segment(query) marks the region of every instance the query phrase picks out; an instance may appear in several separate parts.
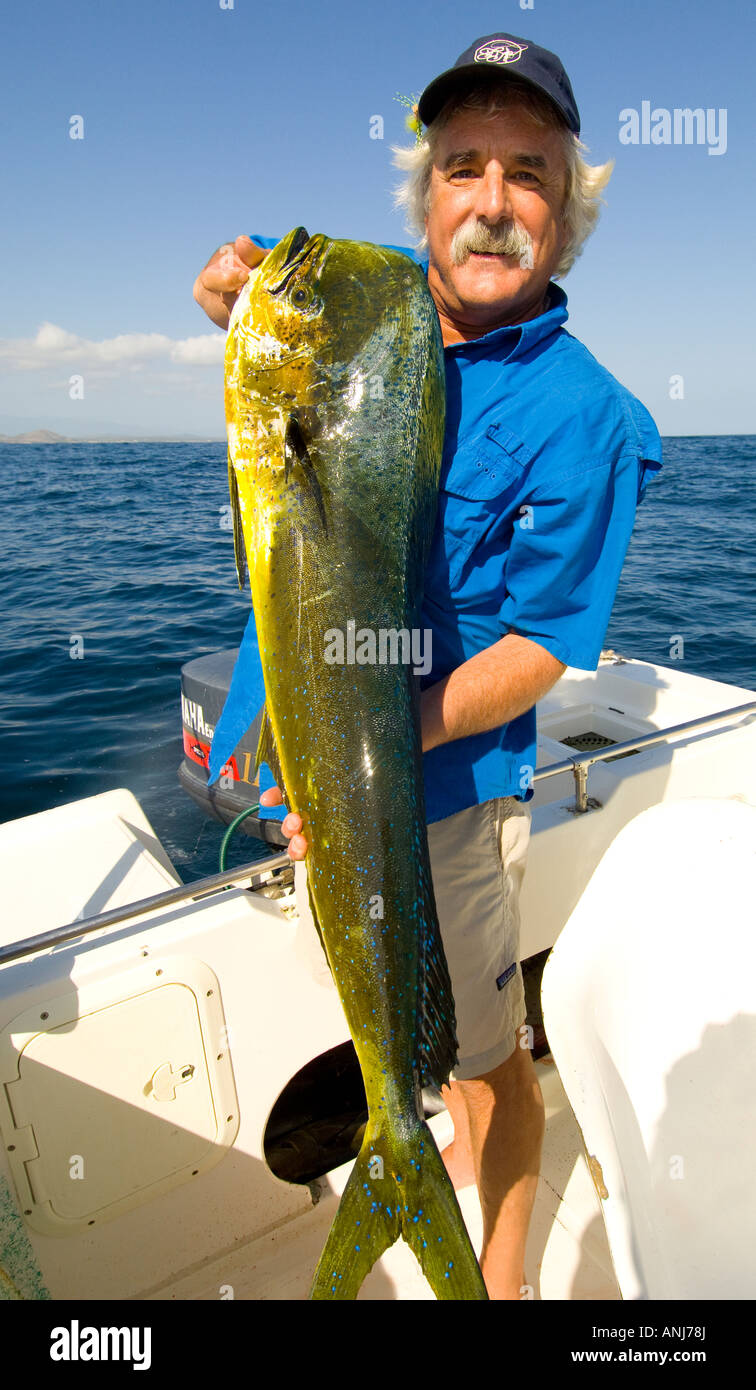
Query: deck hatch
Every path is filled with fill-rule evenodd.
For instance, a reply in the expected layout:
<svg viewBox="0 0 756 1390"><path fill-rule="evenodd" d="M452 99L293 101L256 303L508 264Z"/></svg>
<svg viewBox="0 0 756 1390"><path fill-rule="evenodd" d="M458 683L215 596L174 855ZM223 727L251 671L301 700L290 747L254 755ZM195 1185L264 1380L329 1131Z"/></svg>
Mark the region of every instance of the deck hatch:
<svg viewBox="0 0 756 1390"><path fill-rule="evenodd" d="M30 1226L50 1236L82 1232L206 1171L224 1157L238 1130L239 1114L216 976L202 961L168 956L137 969L112 974L70 993L39 1001L3 1029L0 1043L0 1126L21 1208Z"/></svg>

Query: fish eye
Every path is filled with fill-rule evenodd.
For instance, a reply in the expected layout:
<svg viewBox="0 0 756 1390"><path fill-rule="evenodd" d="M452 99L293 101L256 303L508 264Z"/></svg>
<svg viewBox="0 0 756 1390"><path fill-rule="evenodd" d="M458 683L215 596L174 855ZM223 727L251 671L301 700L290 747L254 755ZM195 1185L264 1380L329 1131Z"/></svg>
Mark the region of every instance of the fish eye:
<svg viewBox="0 0 756 1390"><path fill-rule="evenodd" d="M291 297L291 302L298 307L304 307L309 303L312 297L312 291L303 286L299 286L293 290Z"/></svg>

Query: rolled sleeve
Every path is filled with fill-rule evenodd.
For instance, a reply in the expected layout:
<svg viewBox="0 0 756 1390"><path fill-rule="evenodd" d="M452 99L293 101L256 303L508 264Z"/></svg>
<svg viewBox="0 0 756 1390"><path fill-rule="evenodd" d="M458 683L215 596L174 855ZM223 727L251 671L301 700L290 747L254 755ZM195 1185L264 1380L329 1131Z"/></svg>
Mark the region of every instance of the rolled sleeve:
<svg viewBox="0 0 756 1390"><path fill-rule="evenodd" d="M512 631L539 643L563 664L593 671L598 663L634 522L643 469L636 454L626 454L615 460L596 465L543 484L533 492L515 527L506 567L506 595L499 614L502 631Z"/></svg>

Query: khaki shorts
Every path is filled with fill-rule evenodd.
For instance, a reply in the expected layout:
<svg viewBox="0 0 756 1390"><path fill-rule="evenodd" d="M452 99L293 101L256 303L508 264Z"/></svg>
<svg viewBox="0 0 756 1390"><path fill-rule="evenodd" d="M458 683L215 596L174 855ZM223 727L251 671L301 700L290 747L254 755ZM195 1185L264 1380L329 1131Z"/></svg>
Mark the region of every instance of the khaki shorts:
<svg viewBox="0 0 756 1390"><path fill-rule="evenodd" d="M525 1022L526 1010L519 956L519 895L524 873L531 821L529 805L511 797L488 801L428 826L428 837L432 874L441 934L449 967L455 1003L460 1061L451 1076L458 1080L472 1079L492 1071L512 1054L517 1043L517 1030ZM304 862L295 863L295 882L300 921L295 948L311 974L326 987L334 987L311 915Z"/></svg>

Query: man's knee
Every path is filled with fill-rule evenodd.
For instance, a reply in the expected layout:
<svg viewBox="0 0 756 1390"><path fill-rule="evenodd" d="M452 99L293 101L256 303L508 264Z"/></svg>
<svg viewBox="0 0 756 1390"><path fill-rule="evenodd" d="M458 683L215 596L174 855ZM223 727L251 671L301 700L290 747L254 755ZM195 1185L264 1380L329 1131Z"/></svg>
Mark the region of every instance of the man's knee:
<svg viewBox="0 0 756 1390"><path fill-rule="evenodd" d="M535 1067L528 1047L519 1045L528 1038L523 1026L517 1029L515 1047L508 1057L492 1070L478 1077L455 1081L453 1085L464 1100L469 1113L479 1115L490 1113L497 1106L523 1109L543 1112L543 1103Z"/></svg>

